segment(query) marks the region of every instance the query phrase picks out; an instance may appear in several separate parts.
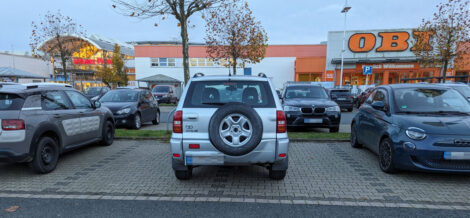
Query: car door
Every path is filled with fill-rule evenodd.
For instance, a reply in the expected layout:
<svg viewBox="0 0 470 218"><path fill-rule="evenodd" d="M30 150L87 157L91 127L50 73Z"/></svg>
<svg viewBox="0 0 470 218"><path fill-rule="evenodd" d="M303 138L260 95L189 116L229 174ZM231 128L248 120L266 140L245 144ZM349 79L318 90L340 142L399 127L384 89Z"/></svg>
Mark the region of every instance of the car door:
<svg viewBox="0 0 470 218"><path fill-rule="evenodd" d="M64 91L70 100L74 108L79 112L80 116L80 130L77 136L79 136L82 142L83 142L101 137L101 130L103 119L104 119L100 111L94 108L90 100L77 91L71 90Z"/></svg>
<svg viewBox="0 0 470 218"><path fill-rule="evenodd" d="M63 143L63 147L76 143L79 139L77 135L80 129L80 116L79 112L74 109L71 104L69 100L66 96L64 92L60 91L46 91L42 93L41 101L41 105L44 112L47 116L48 122L58 127L60 133L59 133Z"/></svg>
<svg viewBox="0 0 470 218"><path fill-rule="evenodd" d="M150 112L149 119L152 120L154 120L156 118L156 114L158 109L158 103L155 99L150 91L146 91L146 97L145 99L149 102L150 110L149 108Z"/></svg>
<svg viewBox="0 0 470 218"><path fill-rule="evenodd" d="M139 102L140 100L139 106L141 113L141 117L143 122L147 122L152 120L154 115L153 114L155 113L152 113L151 103L147 93L149 91L141 91L140 93L140 97Z"/></svg>
<svg viewBox="0 0 470 218"><path fill-rule="evenodd" d="M369 148L370 142L369 138L372 133L373 124L372 123L372 117L373 109L371 106L375 92L373 92L364 103L359 112L358 126L357 130L358 136L359 141L365 145L365 146Z"/></svg>
<svg viewBox="0 0 470 218"><path fill-rule="evenodd" d="M379 101L383 102L385 106L384 109L387 111L381 110L379 110L372 108L371 113L372 113L371 120L371 133L369 137L371 147L373 151L378 152L378 147L381 138L384 132L389 128L390 122L390 118L388 114L389 108L389 104L388 93L385 89L379 88L376 92L373 99L372 104Z"/></svg>

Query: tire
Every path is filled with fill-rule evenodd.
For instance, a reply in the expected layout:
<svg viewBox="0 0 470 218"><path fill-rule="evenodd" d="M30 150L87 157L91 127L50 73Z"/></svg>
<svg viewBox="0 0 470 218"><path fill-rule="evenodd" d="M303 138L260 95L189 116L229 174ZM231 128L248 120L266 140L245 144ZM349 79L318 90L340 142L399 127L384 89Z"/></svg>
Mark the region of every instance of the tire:
<svg viewBox="0 0 470 218"><path fill-rule="evenodd" d="M283 180L285 178L287 171L288 170L274 170L270 169L269 172L269 178L275 180Z"/></svg>
<svg viewBox="0 0 470 218"><path fill-rule="evenodd" d="M134 123L132 124L132 128L135 129L140 129L142 124L141 117L140 113L136 113L134 117Z"/></svg>
<svg viewBox="0 0 470 218"><path fill-rule="evenodd" d="M52 172L56 167L58 162L59 154L59 147L57 143L53 138L45 136L40 138L31 164L32 169L35 173L44 174Z"/></svg>
<svg viewBox="0 0 470 218"><path fill-rule="evenodd" d="M109 121L106 121L104 126L103 127L102 136L102 140L100 144L104 146L109 146L113 144L114 138L115 128L112 122L108 120Z"/></svg>
<svg viewBox="0 0 470 218"><path fill-rule="evenodd" d="M187 180L191 179L192 175L192 169L190 168L187 170L174 170L175 176L178 180Z"/></svg>
<svg viewBox="0 0 470 218"><path fill-rule="evenodd" d="M247 154L255 149L259 144L261 140L263 131L263 123L257 112L249 105L241 103L228 103L218 109L211 118L209 125L209 137L211 142L218 150L227 155L234 156L239 156Z"/></svg>
<svg viewBox="0 0 470 218"><path fill-rule="evenodd" d="M393 173L397 172L396 168L394 166L394 160L393 143L389 138L385 138L380 142L379 149L379 166L383 172L388 173Z"/></svg>
<svg viewBox="0 0 470 218"><path fill-rule="evenodd" d="M156 115L155 120L152 121L153 126L154 125L158 125L160 122L160 112L158 109Z"/></svg>
<svg viewBox="0 0 470 218"><path fill-rule="evenodd" d="M329 128L329 132L331 133L335 133L339 132L339 127L331 127L333 128Z"/></svg>
<svg viewBox="0 0 470 218"><path fill-rule="evenodd" d="M362 148L362 145L358 142L357 135L357 128L355 123L354 122L351 126L350 142L352 147L355 148Z"/></svg>

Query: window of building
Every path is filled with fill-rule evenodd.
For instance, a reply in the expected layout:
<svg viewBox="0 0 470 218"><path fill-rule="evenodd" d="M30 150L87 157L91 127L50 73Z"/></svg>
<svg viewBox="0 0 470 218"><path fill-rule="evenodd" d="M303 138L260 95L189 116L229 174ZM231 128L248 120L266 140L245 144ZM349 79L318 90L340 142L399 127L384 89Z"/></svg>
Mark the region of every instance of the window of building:
<svg viewBox="0 0 470 218"><path fill-rule="evenodd" d="M197 65L197 59L193 58L190 58L190 66L192 67L196 67Z"/></svg>
<svg viewBox="0 0 470 218"><path fill-rule="evenodd" d="M203 67L206 66L205 62L205 58L198 58L198 65L199 67Z"/></svg>
<svg viewBox="0 0 470 218"><path fill-rule="evenodd" d="M164 67L168 66L168 59L166 58L159 58L159 66Z"/></svg>
<svg viewBox="0 0 470 218"><path fill-rule="evenodd" d="M151 58L151 67L158 67L159 65L159 58Z"/></svg>
<svg viewBox="0 0 470 218"><path fill-rule="evenodd" d="M172 67L176 66L176 63L175 58L169 58L167 59L168 61L168 66Z"/></svg>

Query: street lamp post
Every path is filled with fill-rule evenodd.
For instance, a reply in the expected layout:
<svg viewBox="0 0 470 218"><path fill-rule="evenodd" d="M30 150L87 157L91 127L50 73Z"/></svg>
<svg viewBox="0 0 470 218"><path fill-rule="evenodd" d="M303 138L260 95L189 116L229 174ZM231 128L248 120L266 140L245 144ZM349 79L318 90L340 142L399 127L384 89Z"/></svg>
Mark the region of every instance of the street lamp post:
<svg viewBox="0 0 470 218"><path fill-rule="evenodd" d="M343 77L344 59L345 46L346 36L346 23L347 13L351 8L351 6L349 6L347 0L345 0L345 5L341 12L342 13L344 13L344 25L343 42L343 47L341 53L341 64L340 81L340 87L342 87L343 83ZM335 80L336 82L336 77Z"/></svg>

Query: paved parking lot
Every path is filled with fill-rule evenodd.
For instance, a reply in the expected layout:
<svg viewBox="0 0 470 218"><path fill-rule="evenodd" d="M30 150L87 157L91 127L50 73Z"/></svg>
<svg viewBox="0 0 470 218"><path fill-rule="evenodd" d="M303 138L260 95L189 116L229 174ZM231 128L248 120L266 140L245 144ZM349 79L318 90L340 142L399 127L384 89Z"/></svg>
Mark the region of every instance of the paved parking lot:
<svg viewBox="0 0 470 218"><path fill-rule="evenodd" d="M378 167L376 156L369 151L352 149L348 143L291 143L290 158L290 166L286 179L282 181L269 180L267 170L258 166L242 167L202 167L194 169L194 179L187 181L178 181L174 176L171 168L169 147L167 143L152 141L117 141L110 147L92 146L69 153L61 158L57 170L47 175L37 175L32 173L26 164L0 164L0 197L10 194L69 195L91 195L122 196L119 198L157 198L177 200L186 197L210 200L219 199L235 199L248 201L297 202L314 201L353 205L362 203L369 206L389 204L398 205L426 205L422 207L432 207L436 205L457 209L470 209L470 175L432 174L408 172L391 175L382 173Z"/></svg>

